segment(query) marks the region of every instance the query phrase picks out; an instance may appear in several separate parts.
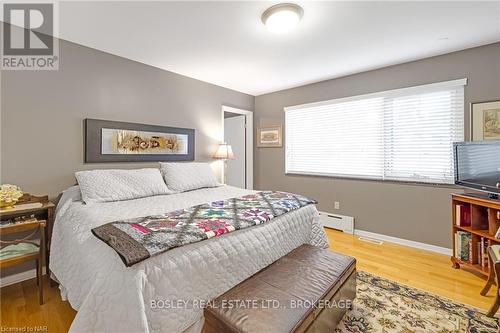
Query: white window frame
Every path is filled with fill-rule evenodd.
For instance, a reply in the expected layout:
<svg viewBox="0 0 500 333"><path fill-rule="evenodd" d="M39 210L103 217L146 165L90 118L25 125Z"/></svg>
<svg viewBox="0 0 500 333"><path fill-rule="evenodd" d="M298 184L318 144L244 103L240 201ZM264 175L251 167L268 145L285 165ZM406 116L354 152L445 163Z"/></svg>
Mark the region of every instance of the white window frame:
<svg viewBox="0 0 500 333"><path fill-rule="evenodd" d="M343 103L347 102L379 97L389 97L398 96L406 94L417 94L443 90L443 88L449 88L467 85L467 78L459 79L434 83L408 87L377 92L334 99L285 107L285 139L286 141L288 135L286 126L287 122L287 112L299 109L325 106L338 103ZM371 180L387 182L405 183L427 185L450 186L450 183L437 183L414 180L404 180L388 179L378 177L345 175L328 173L306 172L289 171L287 163L288 154L287 150L288 148L285 142L285 175L301 175L322 176L332 178L348 179L367 180ZM465 141L465 97L464 95L463 107L464 115L464 119L462 124L463 128L463 136L462 141Z"/></svg>

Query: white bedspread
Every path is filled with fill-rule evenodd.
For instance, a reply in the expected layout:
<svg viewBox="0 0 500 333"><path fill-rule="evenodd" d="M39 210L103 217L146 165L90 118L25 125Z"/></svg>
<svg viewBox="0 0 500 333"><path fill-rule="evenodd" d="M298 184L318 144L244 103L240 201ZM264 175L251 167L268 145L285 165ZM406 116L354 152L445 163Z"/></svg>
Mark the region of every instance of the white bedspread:
<svg viewBox="0 0 500 333"><path fill-rule="evenodd" d="M319 226L318 212L313 204L274 219L267 223L171 250L127 268L113 249L91 234L91 229L102 224L120 219L163 213L216 200L242 196L252 191L227 186L203 189L183 193L124 201L84 205L81 201L63 200L57 210L51 245L50 268L60 282L62 294L78 312L71 326L71 332L182 332L198 322L204 316L200 308L152 309L150 303L154 300L210 300L221 294L302 244L307 243L322 247L328 246L324 230Z"/></svg>

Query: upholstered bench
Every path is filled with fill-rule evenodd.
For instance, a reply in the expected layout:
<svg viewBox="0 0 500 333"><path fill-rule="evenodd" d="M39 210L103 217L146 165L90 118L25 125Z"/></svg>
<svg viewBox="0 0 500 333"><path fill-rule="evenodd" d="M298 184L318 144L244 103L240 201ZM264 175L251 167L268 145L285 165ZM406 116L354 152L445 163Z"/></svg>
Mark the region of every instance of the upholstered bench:
<svg viewBox="0 0 500 333"><path fill-rule="evenodd" d="M354 258L308 245L303 245L228 291L211 302L204 312L205 320L204 333L227 332L326 332L331 333L351 304L356 295L356 263Z"/></svg>

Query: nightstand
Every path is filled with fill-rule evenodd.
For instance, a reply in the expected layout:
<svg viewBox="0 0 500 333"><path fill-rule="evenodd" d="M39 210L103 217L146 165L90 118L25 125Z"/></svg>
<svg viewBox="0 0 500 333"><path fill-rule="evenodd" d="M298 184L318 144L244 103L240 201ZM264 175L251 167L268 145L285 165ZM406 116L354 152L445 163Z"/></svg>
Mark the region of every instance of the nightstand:
<svg viewBox="0 0 500 333"><path fill-rule="evenodd" d="M0 210L0 219L2 222L2 227L4 228L12 225L20 227L21 223L7 224L5 221L20 222L22 220L35 219L38 221L45 221L45 226L43 229L45 241L43 252L44 252L46 269L46 274L50 277L49 260L50 242L52 233L55 205L48 200L48 196L36 196L26 193L25 193L14 207L15 208L4 210ZM50 279L50 284L52 287L53 283L52 280ZM43 262L41 262L39 266L43 266Z"/></svg>

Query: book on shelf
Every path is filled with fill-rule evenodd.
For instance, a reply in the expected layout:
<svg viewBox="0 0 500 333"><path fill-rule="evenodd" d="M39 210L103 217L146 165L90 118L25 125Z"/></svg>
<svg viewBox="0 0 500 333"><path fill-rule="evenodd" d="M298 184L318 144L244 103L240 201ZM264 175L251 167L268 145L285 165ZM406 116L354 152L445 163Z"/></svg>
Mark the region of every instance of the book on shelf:
<svg viewBox="0 0 500 333"><path fill-rule="evenodd" d="M487 268L489 264L488 257L487 249L489 244L487 238L481 237L480 242L480 250L481 266L486 269Z"/></svg>
<svg viewBox="0 0 500 333"><path fill-rule="evenodd" d="M455 207L456 211L455 216L455 221L456 225L461 226L471 226L471 212L470 205L458 204Z"/></svg>
<svg viewBox="0 0 500 333"><path fill-rule="evenodd" d="M484 268L488 268L490 266L490 262L488 259L488 247L490 244L488 239L486 238L484 238L483 243L483 266Z"/></svg>
<svg viewBox="0 0 500 333"><path fill-rule="evenodd" d="M479 249L479 254L478 256L480 261L479 264L484 268L486 263L484 262L486 261L484 256L485 250L484 241L484 237L482 237L480 238Z"/></svg>
<svg viewBox="0 0 500 333"><path fill-rule="evenodd" d="M495 238L500 239L500 227L499 227L496 232L495 234Z"/></svg>
<svg viewBox="0 0 500 333"><path fill-rule="evenodd" d="M472 237L471 233L463 231L457 231L455 234L455 251L456 249L455 257L465 262L470 262L472 259Z"/></svg>
<svg viewBox="0 0 500 333"><path fill-rule="evenodd" d="M472 253L473 255L473 248L472 239L468 240L468 248L469 246L468 255L468 259L470 264L474 264L473 259L474 259Z"/></svg>
<svg viewBox="0 0 500 333"><path fill-rule="evenodd" d="M481 266L482 266L482 255L480 251L481 251L481 243L479 242L477 242L476 245L477 260L477 264Z"/></svg>

